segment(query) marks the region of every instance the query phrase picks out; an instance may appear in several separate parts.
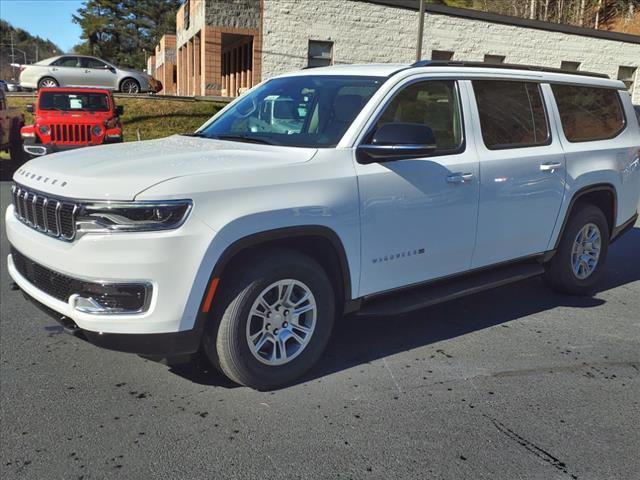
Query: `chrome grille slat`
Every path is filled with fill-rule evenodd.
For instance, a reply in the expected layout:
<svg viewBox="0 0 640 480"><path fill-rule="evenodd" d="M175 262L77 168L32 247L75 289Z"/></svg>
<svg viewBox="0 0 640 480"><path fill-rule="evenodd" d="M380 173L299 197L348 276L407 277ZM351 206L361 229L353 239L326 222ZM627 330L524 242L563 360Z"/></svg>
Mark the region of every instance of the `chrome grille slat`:
<svg viewBox="0 0 640 480"><path fill-rule="evenodd" d="M66 241L74 240L76 233L75 218L80 206L76 203L30 191L19 185L13 185L12 190L12 199L14 206L14 214L21 222L38 231Z"/></svg>

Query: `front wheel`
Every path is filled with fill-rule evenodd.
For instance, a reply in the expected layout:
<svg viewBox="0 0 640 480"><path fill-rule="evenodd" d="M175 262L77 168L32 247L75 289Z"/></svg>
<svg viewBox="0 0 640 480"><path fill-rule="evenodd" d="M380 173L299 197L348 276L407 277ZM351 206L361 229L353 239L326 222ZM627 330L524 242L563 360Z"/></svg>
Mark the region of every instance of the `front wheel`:
<svg viewBox="0 0 640 480"><path fill-rule="evenodd" d="M126 79L121 83L120 88L121 93L136 94L140 92L140 85L136 80L132 79L128 78L130 79Z"/></svg>
<svg viewBox="0 0 640 480"><path fill-rule="evenodd" d="M330 337L335 317L335 295L329 279L321 266L311 258L294 251L284 250L275 250L264 256L254 257L233 273L231 278L225 278L221 284L223 288L214 300L214 316L207 325L203 339L205 351L212 362L230 379L240 384L260 390L267 390L286 385L302 375L317 362Z"/></svg>
<svg viewBox="0 0 640 480"><path fill-rule="evenodd" d="M568 222L555 255L547 265L545 277L549 285L559 292L579 295L592 293L595 286L603 274L603 266L607 256L610 234L607 220L601 209L593 205L586 204L577 207Z"/></svg>

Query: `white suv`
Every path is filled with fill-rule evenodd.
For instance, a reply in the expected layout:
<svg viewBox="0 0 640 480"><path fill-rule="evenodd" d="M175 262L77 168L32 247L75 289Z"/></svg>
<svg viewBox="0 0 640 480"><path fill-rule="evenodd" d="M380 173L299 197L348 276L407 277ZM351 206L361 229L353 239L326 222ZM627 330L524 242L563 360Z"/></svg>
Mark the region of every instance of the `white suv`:
<svg viewBox="0 0 640 480"><path fill-rule="evenodd" d="M13 204L6 212L6 226L12 249L7 265L14 281L31 298L54 313L67 328L98 346L152 356L172 356L191 353L202 347L213 363L235 382L263 390L283 385L300 376L321 357L336 318L348 313L392 315L543 273L554 288L567 293L588 293L601 276L609 244L635 223L640 192L640 130L625 84L595 75L579 75L522 67L422 62L414 65L341 66L306 70L265 81L223 109L194 134L144 142L96 147L46 156L27 163L14 176ZM288 128L261 118L281 97Z"/></svg>

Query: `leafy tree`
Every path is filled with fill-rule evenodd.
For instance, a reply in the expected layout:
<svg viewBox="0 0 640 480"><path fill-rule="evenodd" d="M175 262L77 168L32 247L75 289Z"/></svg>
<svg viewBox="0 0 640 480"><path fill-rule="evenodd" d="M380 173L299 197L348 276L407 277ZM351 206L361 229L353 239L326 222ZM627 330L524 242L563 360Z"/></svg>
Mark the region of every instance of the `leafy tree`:
<svg viewBox="0 0 640 480"><path fill-rule="evenodd" d="M145 51L152 52L161 37L166 33L175 33L175 15L182 0L87 0L73 17L73 21L81 26L83 42L74 48L77 53L94 55L119 65L132 67L140 69L145 67Z"/></svg>

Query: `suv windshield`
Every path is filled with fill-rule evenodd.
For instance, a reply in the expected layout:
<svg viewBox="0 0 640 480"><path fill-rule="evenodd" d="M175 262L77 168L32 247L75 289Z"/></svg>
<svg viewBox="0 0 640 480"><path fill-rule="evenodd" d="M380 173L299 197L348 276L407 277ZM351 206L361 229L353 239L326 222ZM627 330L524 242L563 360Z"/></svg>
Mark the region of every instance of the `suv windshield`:
<svg viewBox="0 0 640 480"><path fill-rule="evenodd" d="M99 93L67 92L43 92L40 97L38 108L42 110L75 111L95 111L106 112L110 110L108 95Z"/></svg>
<svg viewBox="0 0 640 480"><path fill-rule="evenodd" d="M386 79L377 77L333 76L323 75L307 75L273 79L246 95L212 122L201 129L197 135L205 137L290 146L319 148L335 146L366 103Z"/></svg>

